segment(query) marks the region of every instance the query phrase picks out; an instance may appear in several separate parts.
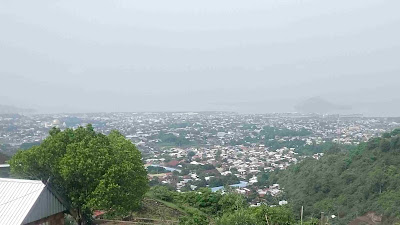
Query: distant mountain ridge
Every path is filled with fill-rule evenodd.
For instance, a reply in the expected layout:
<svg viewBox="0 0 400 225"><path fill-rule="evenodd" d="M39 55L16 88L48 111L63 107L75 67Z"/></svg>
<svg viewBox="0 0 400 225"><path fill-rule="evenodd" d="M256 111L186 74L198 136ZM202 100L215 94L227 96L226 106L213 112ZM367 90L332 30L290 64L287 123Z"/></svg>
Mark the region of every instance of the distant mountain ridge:
<svg viewBox="0 0 400 225"><path fill-rule="evenodd" d="M1 105L0 103L0 114L5 114L22 113L34 113L35 111L34 109L30 109L22 108L17 107L8 105Z"/></svg>
<svg viewBox="0 0 400 225"><path fill-rule="evenodd" d="M328 101L320 97L312 97L296 105L295 104L295 109L301 112L306 113L331 113L335 111L342 110L350 110L351 108L350 106L340 105L335 104Z"/></svg>

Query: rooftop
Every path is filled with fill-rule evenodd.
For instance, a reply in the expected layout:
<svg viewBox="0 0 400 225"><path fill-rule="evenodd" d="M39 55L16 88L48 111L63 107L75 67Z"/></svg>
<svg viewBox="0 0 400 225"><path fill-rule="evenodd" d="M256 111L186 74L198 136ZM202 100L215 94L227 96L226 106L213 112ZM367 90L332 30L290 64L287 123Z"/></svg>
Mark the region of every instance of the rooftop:
<svg viewBox="0 0 400 225"><path fill-rule="evenodd" d="M55 198L41 181L35 180L0 178L0 220L2 224L22 224L29 223L66 210L66 208Z"/></svg>

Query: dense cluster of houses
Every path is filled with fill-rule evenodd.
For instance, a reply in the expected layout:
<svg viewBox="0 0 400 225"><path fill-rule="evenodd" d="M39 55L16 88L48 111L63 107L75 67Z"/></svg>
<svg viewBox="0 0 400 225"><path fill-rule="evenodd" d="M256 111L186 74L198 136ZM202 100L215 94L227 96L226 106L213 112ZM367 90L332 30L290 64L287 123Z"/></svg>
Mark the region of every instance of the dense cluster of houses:
<svg viewBox="0 0 400 225"><path fill-rule="evenodd" d="M172 186L178 191L193 190L215 184L209 187L214 191L223 190L223 186L214 186L230 178L230 184L238 192L245 195L257 194L261 198L267 195L278 196L282 191L277 184L259 187L259 175L267 172L285 169L306 156L299 154L297 147L285 146L285 143L295 142L304 145L319 145L329 141L352 145L380 135L399 126L400 124L395 118L368 118L357 115L353 116L286 114L277 114L249 115L221 112L206 112L202 113L107 113L85 114L31 115L0 115L0 151L11 154L21 147L40 143L48 134L49 129L56 127L62 129L83 126L90 123L98 131L106 134L115 129L119 131L140 148L146 164L165 167L168 172L160 174L149 174L150 179ZM310 157L318 159L323 156L323 153L316 153ZM212 164L212 167L207 169L195 169ZM269 135L265 132L269 129L277 134ZM270 143L279 143L274 148ZM283 198L279 204L286 204ZM307 131L305 135L300 131ZM232 180L237 182L232 185Z"/></svg>
<svg viewBox="0 0 400 225"><path fill-rule="evenodd" d="M158 151L165 141L160 138L161 133L173 135L179 139L185 141L189 144L203 146L212 146L216 145L231 146L238 142L248 145L255 143L246 143L246 139L253 137L266 126L292 130L307 129L313 133L306 137L297 137L309 144L322 142L326 139L348 144L356 144L399 126L399 122L394 118L370 118L359 115L349 116L332 116L309 114L305 115L296 113L288 114L241 114L222 112L206 112L202 113L104 113L82 114L32 114L28 115L6 114L0 115L0 151L14 151L25 143L29 144L40 142L47 137L49 129L53 127L66 128L74 128L91 123L97 131L107 133L114 129L118 130L135 143L144 151ZM287 141L295 137L278 137L282 141ZM180 145L183 142L167 143Z"/></svg>

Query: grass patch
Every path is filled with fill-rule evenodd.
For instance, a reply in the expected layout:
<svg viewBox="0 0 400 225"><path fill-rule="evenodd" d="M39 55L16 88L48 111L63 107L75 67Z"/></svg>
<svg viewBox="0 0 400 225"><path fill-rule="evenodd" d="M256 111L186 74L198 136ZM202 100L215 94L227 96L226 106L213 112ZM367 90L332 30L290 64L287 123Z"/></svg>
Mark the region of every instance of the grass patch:
<svg viewBox="0 0 400 225"><path fill-rule="evenodd" d="M169 202L156 198L151 191L150 191L145 194L145 196L148 198L153 199L164 204L165 205L169 207L179 211L184 215L188 214L188 212L193 212L193 211L197 212L202 215L207 216L208 216L207 214L198 209L193 207L186 204L177 204L170 202Z"/></svg>
<svg viewBox="0 0 400 225"><path fill-rule="evenodd" d="M178 221L181 216L185 215L185 212L181 210L177 207L173 205L169 204L165 204L165 202L154 199L147 197L145 197L142 202L142 206L139 210L134 212L133 215L134 218L145 218L163 220L171 220Z"/></svg>

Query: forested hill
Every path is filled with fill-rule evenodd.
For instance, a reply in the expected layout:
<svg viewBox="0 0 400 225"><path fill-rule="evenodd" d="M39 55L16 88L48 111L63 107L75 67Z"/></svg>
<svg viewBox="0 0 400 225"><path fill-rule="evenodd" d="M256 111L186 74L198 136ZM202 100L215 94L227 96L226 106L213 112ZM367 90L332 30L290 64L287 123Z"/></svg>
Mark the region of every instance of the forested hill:
<svg viewBox="0 0 400 225"><path fill-rule="evenodd" d="M308 159L290 167L286 171L281 171L271 174L270 181L279 183L284 189L288 199L292 203L295 212L299 212L303 204L305 211L305 216L319 217L320 212L325 212L325 215L339 215L338 224L347 224L348 221L369 211L374 211L392 220L400 218L400 128L385 134L380 138L371 139L368 143L362 143L354 150L345 152L338 148L332 148L320 160Z"/></svg>

